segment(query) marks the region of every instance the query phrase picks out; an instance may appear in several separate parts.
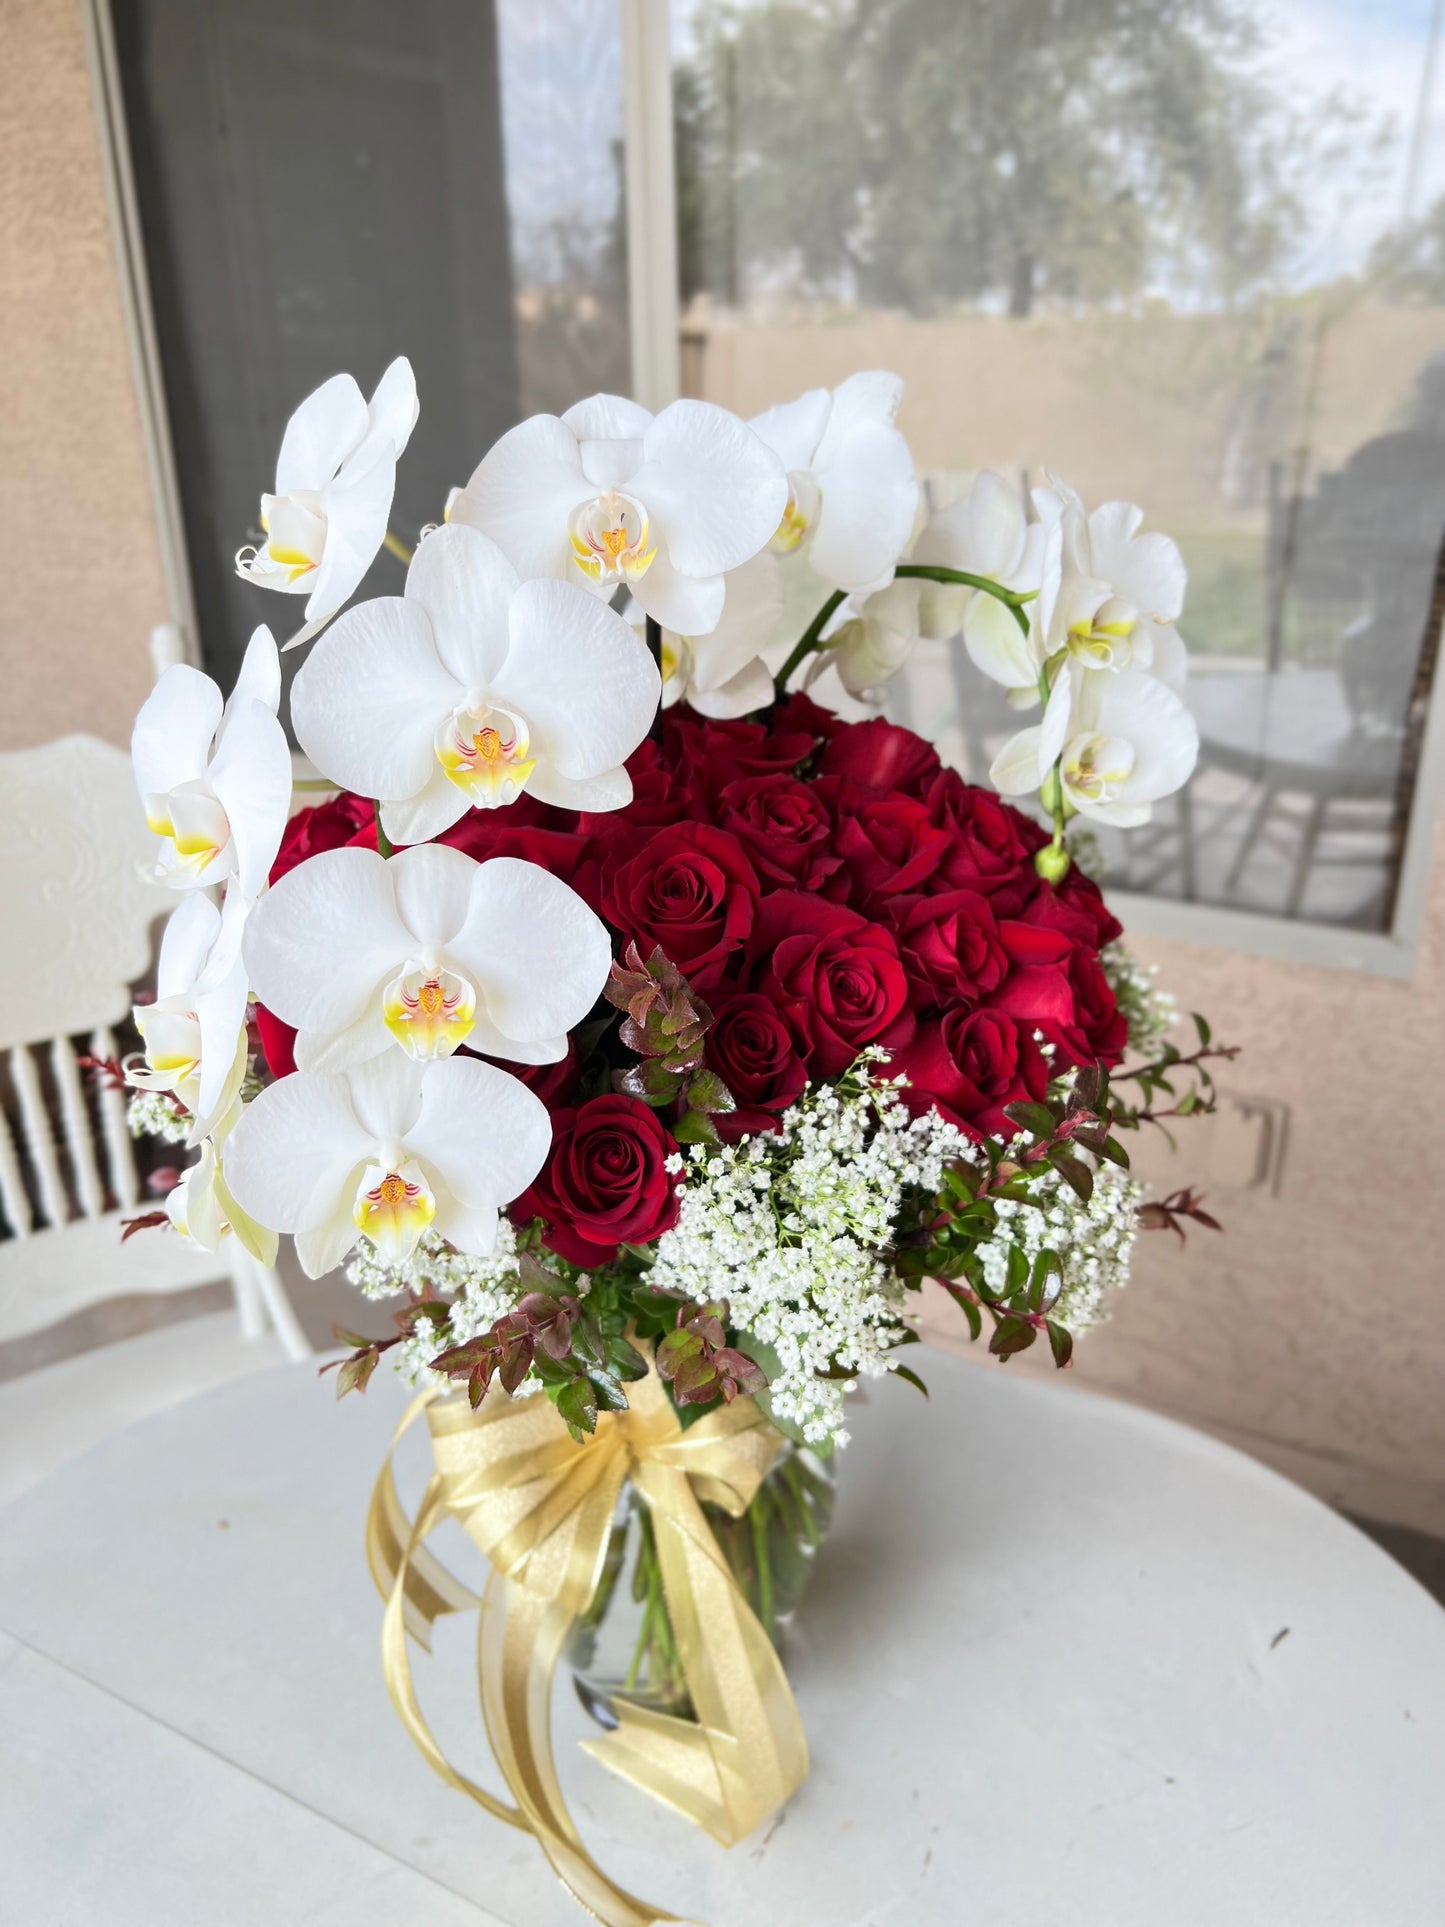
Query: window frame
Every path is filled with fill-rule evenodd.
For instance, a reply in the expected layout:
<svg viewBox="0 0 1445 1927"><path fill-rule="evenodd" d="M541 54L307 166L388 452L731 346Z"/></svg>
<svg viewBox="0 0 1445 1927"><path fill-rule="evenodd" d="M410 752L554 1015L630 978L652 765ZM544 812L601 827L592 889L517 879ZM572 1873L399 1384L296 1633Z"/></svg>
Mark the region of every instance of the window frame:
<svg viewBox="0 0 1445 1927"><path fill-rule="evenodd" d="M667 0L617 0L622 40L624 157L628 231L628 307L633 395L647 407L660 410L682 392L672 105L670 8ZM1388 932L1364 932L1318 922L1110 890L1110 903L1133 934L1405 980L1413 975L1429 896L1436 829L1445 795L1445 655L1441 650L1431 690ZM191 575L108 0L81 0L87 50L124 318L169 608L185 660L200 662Z"/></svg>

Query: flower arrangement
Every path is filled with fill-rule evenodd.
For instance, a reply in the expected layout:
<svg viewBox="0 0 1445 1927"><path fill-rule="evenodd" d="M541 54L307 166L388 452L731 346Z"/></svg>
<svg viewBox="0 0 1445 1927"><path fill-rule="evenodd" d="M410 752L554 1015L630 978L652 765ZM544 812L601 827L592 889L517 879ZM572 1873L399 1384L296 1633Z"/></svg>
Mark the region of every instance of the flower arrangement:
<svg viewBox="0 0 1445 1927"><path fill-rule="evenodd" d="M1121 503L1091 513L1057 480L1026 502L992 473L923 525L893 376L865 373L744 422L690 400L655 414L605 395L505 434L410 555L403 594L346 605L386 535L395 467L417 415L409 367L394 362L368 406L348 376L325 383L288 425L259 543L237 559L250 581L308 599L290 711L298 740L335 794L294 814L276 643L258 628L230 699L196 669L169 669L139 716L133 752L163 881L183 894L161 948L156 1001L137 1010L134 1125L199 1149L164 1216L210 1249L232 1236L268 1263L285 1233L313 1277L344 1263L364 1298L394 1302L388 1334L346 1332L337 1390L363 1388L386 1352L420 1391L444 1493L506 1573L512 1625L533 1581L476 1492L542 1486L574 1449L590 1467L589 1575L570 1604L594 1632L616 1575L616 1502L628 1480L640 1496L642 1632L625 1688L666 1685L664 1724L639 1735L626 1695L608 1762L666 1798L668 1748L704 1743L730 1720L680 1600L701 1533L731 1582L761 1706L792 1702L769 1685L778 1589L763 1514L807 1551L827 1519L826 1459L847 1439L847 1393L862 1376L923 1381L905 1362L921 1285L936 1279L1000 1360L1043 1341L1060 1367L1126 1276L1138 1228L1210 1220L1190 1191L1146 1205L1120 1133L1212 1104L1208 1026L1188 1053L1166 1039L1174 1011L1121 946L1121 929L1069 847L1074 819L1132 826L1189 776L1198 741L1182 696L1184 571L1176 547ZM994 762L995 794L966 784L925 741L876 715L849 721L808 694L828 669L869 705L923 637L955 637L1019 710L1039 709ZM404 1719L426 1747L404 1657L423 1521L406 1522L386 1472L373 1513L373 1566L388 1597L387 1673ZM746 1832L807 1770L800 1734L780 1714L742 1792L719 1761L716 1798L688 1811L724 1841ZM497 1702L501 1758L531 1747L541 1764L523 1815L567 1881L603 1919L630 1918L590 1861L579 1875L542 1732L515 1733ZM784 570L811 573L821 606L799 636L781 634ZM668 1455L691 1438L696 1495ZM1036 795L1038 817L1002 798Z"/></svg>

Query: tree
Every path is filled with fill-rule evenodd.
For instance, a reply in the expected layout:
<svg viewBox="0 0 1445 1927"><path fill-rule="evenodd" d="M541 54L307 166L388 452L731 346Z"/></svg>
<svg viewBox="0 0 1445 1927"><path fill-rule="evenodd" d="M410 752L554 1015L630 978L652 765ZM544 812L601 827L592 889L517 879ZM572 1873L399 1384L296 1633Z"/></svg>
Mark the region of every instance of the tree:
<svg viewBox="0 0 1445 1927"><path fill-rule="evenodd" d="M1256 33L1243 0L768 0L733 3L699 18L696 43L677 75L678 143L684 295L703 289L734 300L742 282L929 313L962 301L997 301L1021 317L1041 298L1100 301L1139 293L1161 274L1230 301L1267 275L1286 249L1300 215L1282 168L1283 127L1268 93L1247 71Z"/></svg>

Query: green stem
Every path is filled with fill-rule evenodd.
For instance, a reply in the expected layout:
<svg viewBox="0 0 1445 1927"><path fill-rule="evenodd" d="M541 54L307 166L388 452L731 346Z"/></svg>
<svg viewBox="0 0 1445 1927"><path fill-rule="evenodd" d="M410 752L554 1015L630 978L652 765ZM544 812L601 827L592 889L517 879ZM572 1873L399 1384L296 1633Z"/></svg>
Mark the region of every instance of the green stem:
<svg viewBox="0 0 1445 1927"><path fill-rule="evenodd" d="M391 554L403 563L409 565L413 558L413 550L388 528L383 538L383 547Z"/></svg>
<svg viewBox="0 0 1445 1927"><path fill-rule="evenodd" d="M990 595L1010 609L1025 636L1029 634L1029 618L1025 605L1035 598L1036 592L1010 591L990 578L969 572L936 565L906 563L898 566L894 572L897 578L928 580L948 585L968 587Z"/></svg>
<svg viewBox="0 0 1445 1927"><path fill-rule="evenodd" d="M374 802L375 824L378 850L383 859L388 859L392 856L394 847L386 833L382 823L381 804L379 800Z"/></svg>
<svg viewBox="0 0 1445 1927"><path fill-rule="evenodd" d="M842 590L833 593L818 612L790 654L775 680L775 691L779 700L785 692L788 680L805 658L819 647L822 632L829 620L846 598Z"/></svg>

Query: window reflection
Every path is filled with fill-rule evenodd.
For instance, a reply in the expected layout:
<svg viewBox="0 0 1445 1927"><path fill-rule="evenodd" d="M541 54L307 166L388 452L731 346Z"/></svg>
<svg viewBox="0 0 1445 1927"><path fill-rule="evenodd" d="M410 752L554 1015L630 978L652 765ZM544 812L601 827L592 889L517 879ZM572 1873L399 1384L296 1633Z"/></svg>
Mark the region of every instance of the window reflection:
<svg viewBox="0 0 1445 1927"><path fill-rule="evenodd" d="M780 397L869 365L898 368L910 387L902 418L935 507L957 498L982 465L1037 483L1047 460L1090 501L1131 498L1181 543L1192 579L1183 622L1204 749L1195 783L1145 830L1100 839L1115 882L1159 894L1370 929L1387 926L1439 620L1430 614L1445 515L1445 144L1433 76L1439 11L1427 0L1242 5L1223 0L1055 8L1042 0L827 0L717 5L673 0L684 387L750 415ZM956 645L925 645L889 703L976 778L1018 720Z"/></svg>

